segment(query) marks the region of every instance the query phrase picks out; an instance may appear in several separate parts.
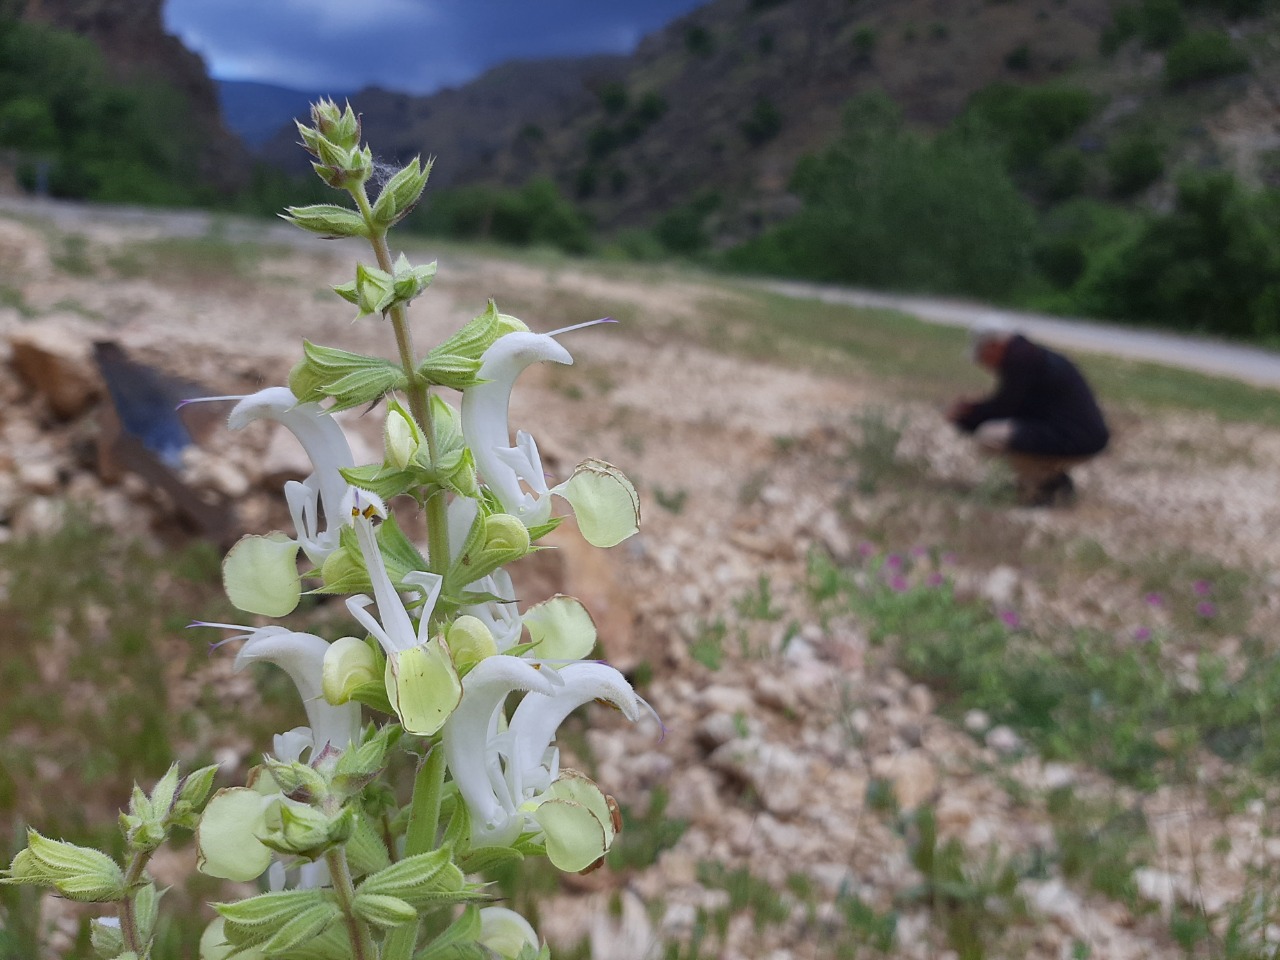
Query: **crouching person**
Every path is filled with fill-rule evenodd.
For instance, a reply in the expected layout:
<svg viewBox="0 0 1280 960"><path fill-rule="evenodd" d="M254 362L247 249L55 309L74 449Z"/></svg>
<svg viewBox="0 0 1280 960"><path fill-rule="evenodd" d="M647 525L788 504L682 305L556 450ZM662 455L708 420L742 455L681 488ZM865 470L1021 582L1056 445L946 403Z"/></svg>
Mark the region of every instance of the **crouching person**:
<svg viewBox="0 0 1280 960"><path fill-rule="evenodd" d="M1109 442L1109 430L1091 389L1076 366L1064 356L1028 340L1002 319L985 319L971 329L971 357L997 378L996 390L985 399L957 399L947 411L947 419L964 432L972 434L985 452L1005 457L1016 475L1018 502L1027 506L1049 506L1074 501L1074 485L1068 471L1103 451Z"/></svg>

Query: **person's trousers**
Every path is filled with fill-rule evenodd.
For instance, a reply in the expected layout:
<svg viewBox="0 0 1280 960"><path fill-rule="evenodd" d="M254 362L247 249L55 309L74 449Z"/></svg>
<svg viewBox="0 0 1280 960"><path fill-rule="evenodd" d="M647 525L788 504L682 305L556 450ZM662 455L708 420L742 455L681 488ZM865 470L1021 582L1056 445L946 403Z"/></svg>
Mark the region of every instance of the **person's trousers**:
<svg viewBox="0 0 1280 960"><path fill-rule="evenodd" d="M1015 474L1018 500L1024 503L1034 502L1042 489L1052 481L1073 468L1091 459L1096 455L1070 456L1030 454L1009 450L1009 444L1016 426L1016 421L1011 419L986 421L976 429L975 438L983 452L1004 457Z"/></svg>

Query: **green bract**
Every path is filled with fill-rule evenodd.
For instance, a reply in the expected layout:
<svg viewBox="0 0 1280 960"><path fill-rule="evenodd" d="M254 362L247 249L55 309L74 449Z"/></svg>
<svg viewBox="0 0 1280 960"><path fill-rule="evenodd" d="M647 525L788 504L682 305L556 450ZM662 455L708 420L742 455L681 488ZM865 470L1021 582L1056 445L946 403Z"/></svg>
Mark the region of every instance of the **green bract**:
<svg viewBox="0 0 1280 960"><path fill-rule="evenodd" d="M280 532L266 536L246 535L233 547L224 560L222 569L224 589L230 601L240 610L271 617L283 617L296 608L301 596L301 579L296 565L300 545Z"/></svg>

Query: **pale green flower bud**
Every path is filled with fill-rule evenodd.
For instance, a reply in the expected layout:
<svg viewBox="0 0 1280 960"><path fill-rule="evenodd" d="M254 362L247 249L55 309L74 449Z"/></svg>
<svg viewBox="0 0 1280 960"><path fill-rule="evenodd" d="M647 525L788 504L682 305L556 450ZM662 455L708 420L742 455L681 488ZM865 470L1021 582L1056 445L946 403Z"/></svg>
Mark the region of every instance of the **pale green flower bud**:
<svg viewBox="0 0 1280 960"><path fill-rule="evenodd" d="M384 441L386 460L400 470L405 470L418 451L421 441L420 433L408 413L397 404L390 406L384 425Z"/></svg>
<svg viewBox="0 0 1280 960"><path fill-rule="evenodd" d="M33 830L28 830L28 846L14 857L7 878L0 879L0 883L31 884L53 887L65 897L82 902L109 902L121 900L125 895L124 875L119 866L108 856L100 851L46 838Z"/></svg>
<svg viewBox="0 0 1280 960"><path fill-rule="evenodd" d="M446 642L458 672L462 674L484 659L497 653L496 642L490 630L479 618L464 614L450 624L446 631Z"/></svg>
<svg viewBox="0 0 1280 960"><path fill-rule="evenodd" d="M326 701L335 706L349 702L357 689L366 684L380 680L385 666L371 647L365 641L347 636L333 642L325 653L322 666L322 689Z"/></svg>
<svg viewBox="0 0 1280 960"><path fill-rule="evenodd" d="M311 859L317 858L333 847L346 841L350 836L354 826L354 812L346 807L334 817L305 804L283 800L266 816L268 830L259 838L264 845L279 853L302 856Z"/></svg>
<svg viewBox="0 0 1280 960"><path fill-rule="evenodd" d="M530 547L529 531L522 521L509 514L496 514L485 518L485 539L484 550L512 554L512 560L527 553Z"/></svg>
<svg viewBox="0 0 1280 960"><path fill-rule="evenodd" d="M360 120L348 102L344 110L338 107L334 100L324 99L312 105L311 116L317 131L338 146L350 149L356 147L359 143L362 131Z"/></svg>
<svg viewBox="0 0 1280 960"><path fill-rule="evenodd" d="M299 762L284 763L268 758L264 766L284 794L294 798L311 800L325 797L328 793L328 785L323 776L309 765Z"/></svg>

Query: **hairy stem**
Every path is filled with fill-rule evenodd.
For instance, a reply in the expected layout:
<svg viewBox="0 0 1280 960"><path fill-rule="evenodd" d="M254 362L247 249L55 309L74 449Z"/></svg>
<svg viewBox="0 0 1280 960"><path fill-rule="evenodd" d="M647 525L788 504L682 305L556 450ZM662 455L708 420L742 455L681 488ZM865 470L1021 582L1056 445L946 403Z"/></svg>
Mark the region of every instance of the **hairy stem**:
<svg viewBox="0 0 1280 960"><path fill-rule="evenodd" d="M345 921L353 951L353 960L377 960L376 949L366 923L357 916L354 910L355 889L345 853L342 849L331 849L324 857L329 868L332 886Z"/></svg>
<svg viewBox="0 0 1280 960"><path fill-rule="evenodd" d="M153 851L139 851L134 853L126 869L125 878L126 897L120 902L119 915L122 936L126 950L134 952L140 957L145 955L147 945L138 924L135 887L143 878L146 865Z"/></svg>

